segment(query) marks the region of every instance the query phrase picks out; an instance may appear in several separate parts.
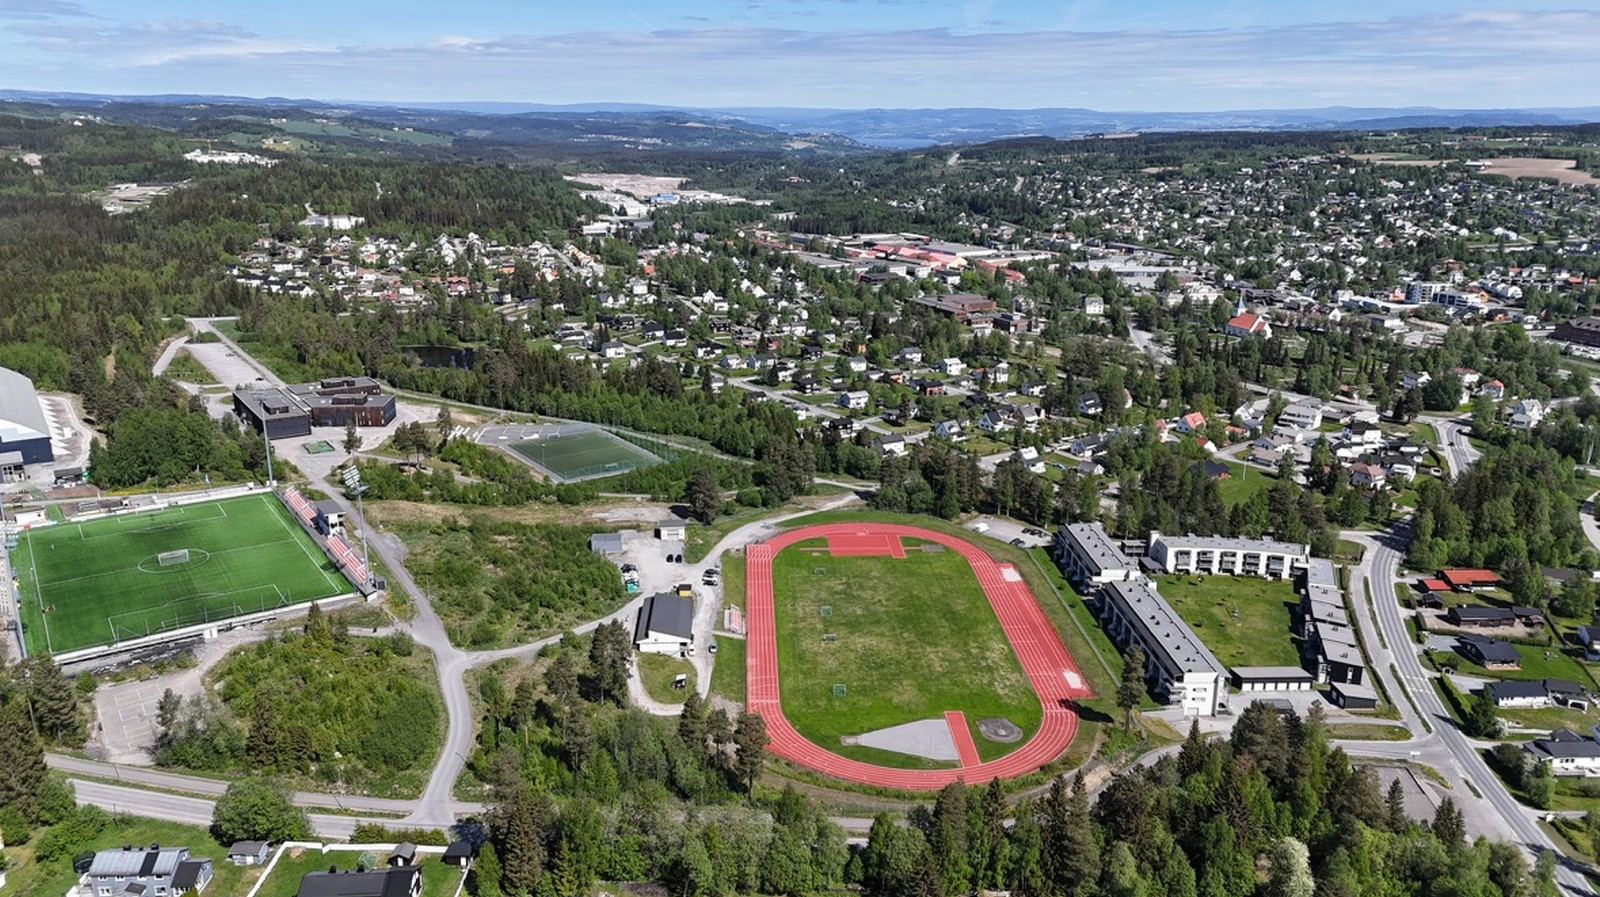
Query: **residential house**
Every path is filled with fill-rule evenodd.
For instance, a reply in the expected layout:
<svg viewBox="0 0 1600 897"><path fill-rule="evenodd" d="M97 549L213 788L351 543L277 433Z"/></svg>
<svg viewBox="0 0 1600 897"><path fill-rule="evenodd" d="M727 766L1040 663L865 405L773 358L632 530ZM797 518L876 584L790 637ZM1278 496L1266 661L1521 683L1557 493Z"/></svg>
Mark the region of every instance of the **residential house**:
<svg viewBox="0 0 1600 897"><path fill-rule="evenodd" d="M1351 446L1380 446L1383 442L1384 435L1381 429L1377 424L1358 420L1354 420L1344 426L1340 434L1341 441Z"/></svg>
<svg viewBox="0 0 1600 897"><path fill-rule="evenodd" d="M1103 406L1098 393L1092 391L1081 394L1078 398L1078 411L1080 415L1089 416L1096 416L1103 412Z"/></svg>
<svg viewBox="0 0 1600 897"><path fill-rule="evenodd" d="M840 393L836 399L836 404L849 410L863 410L867 408L871 393L861 390Z"/></svg>
<svg viewBox="0 0 1600 897"><path fill-rule="evenodd" d="M400 866L365 870L348 870L341 872L334 869L306 873L302 878L296 897L420 897L422 890L422 872L418 866Z"/></svg>
<svg viewBox="0 0 1600 897"><path fill-rule="evenodd" d="M1106 445L1107 439L1103 434L1087 434L1076 438L1068 445L1068 452L1073 455L1084 458L1092 458L1105 454L1108 450Z"/></svg>
<svg viewBox="0 0 1600 897"><path fill-rule="evenodd" d="M1484 687L1497 708L1541 708L1551 706L1551 696L1542 682L1509 680L1488 682Z"/></svg>
<svg viewBox="0 0 1600 897"><path fill-rule="evenodd" d="M1600 626L1588 625L1581 625L1576 629L1575 638L1578 644L1583 647L1585 654L1585 659L1591 661L1600 660Z"/></svg>
<svg viewBox="0 0 1600 897"><path fill-rule="evenodd" d="M397 867L416 865L417 845L411 842L399 842L387 858L386 865L392 868Z"/></svg>
<svg viewBox="0 0 1600 897"><path fill-rule="evenodd" d="M983 413L978 422L978 427L986 433L997 434L1009 431L1013 426L1012 416L1001 409L995 408Z"/></svg>
<svg viewBox="0 0 1600 897"><path fill-rule="evenodd" d="M1350 467L1350 484L1355 488L1378 489L1383 488L1386 482L1387 474L1383 467L1373 464L1355 464Z"/></svg>
<svg viewBox="0 0 1600 897"><path fill-rule="evenodd" d="M966 371L966 365L958 358L950 357L944 359L938 363L938 370L942 373L948 376L958 376L962 374Z"/></svg>
<svg viewBox="0 0 1600 897"><path fill-rule="evenodd" d="M1454 626L1469 628L1506 628L1516 624L1516 617L1509 608L1463 605L1449 608L1446 614L1446 621Z"/></svg>
<svg viewBox="0 0 1600 897"><path fill-rule="evenodd" d="M1196 411L1184 415L1179 418L1176 425L1179 432L1187 434L1199 432L1206 425L1206 419L1203 413Z"/></svg>
<svg viewBox="0 0 1600 897"><path fill-rule="evenodd" d="M1556 776L1583 776L1590 777L1600 775L1600 743L1570 730L1559 729L1552 732L1549 738L1532 740L1523 749L1537 762L1548 764L1551 773Z"/></svg>
<svg viewBox="0 0 1600 897"><path fill-rule="evenodd" d="M966 436L963 430L963 424L958 420L950 419L941 422L935 426L933 432L936 437L948 440L952 442L960 442L965 440Z"/></svg>
<svg viewBox="0 0 1600 897"><path fill-rule="evenodd" d="M1520 669L1520 655L1514 646L1506 642L1486 636L1476 635L1465 635L1458 638L1457 649L1467 660L1489 669Z"/></svg>
<svg viewBox="0 0 1600 897"><path fill-rule="evenodd" d="M923 357L923 353L920 347L904 347L896 355L898 362L904 365L917 365L921 364Z"/></svg>
<svg viewBox="0 0 1600 897"><path fill-rule="evenodd" d="M1403 375L1400 385L1401 389L1408 390L1419 388L1429 383L1432 379L1431 374L1425 371L1412 371Z"/></svg>
<svg viewBox="0 0 1600 897"><path fill-rule="evenodd" d="M907 442L903 436L892 434L879 436L874 441L874 445L882 456L904 457L908 451Z"/></svg>
<svg viewBox="0 0 1600 897"><path fill-rule="evenodd" d="M1082 310L1085 315L1090 316L1099 316L1104 314L1105 306L1103 297L1096 295L1091 296L1084 296L1082 299Z"/></svg>
<svg viewBox="0 0 1600 897"><path fill-rule="evenodd" d="M1039 405L1033 404L1026 404L1016 407L1014 414L1017 424L1028 432L1035 432L1045 418L1045 413Z"/></svg>
<svg viewBox="0 0 1600 897"><path fill-rule="evenodd" d="M617 359L624 358L627 354L627 345L619 341L607 341L601 345L601 355L607 359Z"/></svg>
<svg viewBox="0 0 1600 897"><path fill-rule="evenodd" d="M1322 426L1323 416L1321 406L1309 403L1297 403L1286 407L1281 411L1277 420L1277 425L1293 427L1299 429L1314 430Z"/></svg>
<svg viewBox="0 0 1600 897"><path fill-rule="evenodd" d="M1544 404L1535 399L1523 399L1512 405L1509 411L1509 426L1518 429L1533 429L1539 426L1548 412Z"/></svg>
<svg viewBox="0 0 1600 897"><path fill-rule="evenodd" d="M80 880L80 894L96 897L179 897L190 892L201 893L213 878L212 862L209 858L190 859L188 847L163 847L154 843L147 848L128 846L97 851L90 862L89 869Z"/></svg>
<svg viewBox="0 0 1600 897"><path fill-rule="evenodd" d="M1482 385L1479 392L1495 401L1499 401L1504 398L1505 388L1503 382L1497 379L1492 379Z"/></svg>
<svg viewBox="0 0 1600 897"><path fill-rule="evenodd" d="M862 373L868 370L868 362L866 358L858 355L848 358L846 363L850 372L855 373Z"/></svg>
<svg viewBox="0 0 1600 897"><path fill-rule="evenodd" d="M1017 460L1029 471L1036 474L1041 474L1045 472L1046 466L1037 449L1031 446L1027 446L1018 450L1013 456Z"/></svg>

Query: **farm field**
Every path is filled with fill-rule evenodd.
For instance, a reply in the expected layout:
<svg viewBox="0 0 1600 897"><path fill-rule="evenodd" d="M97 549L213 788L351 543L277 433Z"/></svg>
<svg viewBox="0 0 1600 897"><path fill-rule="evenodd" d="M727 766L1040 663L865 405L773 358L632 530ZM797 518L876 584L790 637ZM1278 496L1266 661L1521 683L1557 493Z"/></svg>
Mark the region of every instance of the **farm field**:
<svg viewBox="0 0 1600 897"><path fill-rule="evenodd" d="M917 720L940 718L947 711L963 711L983 760L998 758L1017 746L987 741L976 732L977 720L1004 716L1022 729L1025 741L1039 726L1043 711L968 562L953 551L925 551L917 539L902 540L908 557L834 557L826 553L826 540L816 538L787 547L774 558L772 570L782 707L789 720L806 739L846 757L915 768L944 765L912 757L841 744L841 738Z"/></svg>
<svg viewBox="0 0 1600 897"><path fill-rule="evenodd" d="M313 541L298 527L274 495L257 494L75 524L69 523L26 531L11 555L19 579L24 635L29 652L61 653L347 593L351 588Z"/></svg>

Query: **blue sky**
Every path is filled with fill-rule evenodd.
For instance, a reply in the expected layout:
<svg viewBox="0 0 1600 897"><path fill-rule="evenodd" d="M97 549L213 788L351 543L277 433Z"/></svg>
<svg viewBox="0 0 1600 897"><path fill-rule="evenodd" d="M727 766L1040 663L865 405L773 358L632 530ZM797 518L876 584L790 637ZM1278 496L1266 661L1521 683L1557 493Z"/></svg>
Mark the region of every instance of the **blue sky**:
<svg viewBox="0 0 1600 897"><path fill-rule="evenodd" d="M252 4L165 0L0 0L0 88L127 94L196 93L385 101L632 102L687 106L926 107L981 106L1012 108L1081 106L1105 110L1203 110L1329 106L1547 107L1600 105L1600 0L1532 0L1315 2L1248 0L975 0L927 3L904 0L450 0L446 2L269 0Z"/></svg>

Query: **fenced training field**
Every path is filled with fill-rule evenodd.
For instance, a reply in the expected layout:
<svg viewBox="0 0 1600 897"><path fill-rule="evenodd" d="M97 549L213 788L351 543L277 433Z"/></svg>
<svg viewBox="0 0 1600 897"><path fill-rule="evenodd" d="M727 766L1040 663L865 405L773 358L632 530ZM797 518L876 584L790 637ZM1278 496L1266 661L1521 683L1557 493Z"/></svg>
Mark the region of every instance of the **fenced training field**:
<svg viewBox="0 0 1600 897"><path fill-rule="evenodd" d="M25 642L30 653L59 653L124 641L183 627L345 594L351 589L318 547L290 517L275 496L265 493L25 531L12 555L19 579Z"/></svg>
<svg viewBox="0 0 1600 897"><path fill-rule="evenodd" d="M482 444L499 445L559 482L572 482L624 473L630 470L659 463L661 458L606 431L591 426L566 424L562 425L525 425L487 428L479 438Z"/></svg>

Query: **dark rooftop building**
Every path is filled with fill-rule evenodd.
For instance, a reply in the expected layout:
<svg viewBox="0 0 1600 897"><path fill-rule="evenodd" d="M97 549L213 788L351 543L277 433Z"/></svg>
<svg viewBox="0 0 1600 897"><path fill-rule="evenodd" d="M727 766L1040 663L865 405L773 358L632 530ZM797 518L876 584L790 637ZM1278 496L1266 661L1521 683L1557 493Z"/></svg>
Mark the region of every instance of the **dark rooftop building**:
<svg viewBox="0 0 1600 897"><path fill-rule="evenodd" d="M234 393L234 412L251 427L264 430L270 439L309 435L312 426L343 427L353 424L362 427L382 427L393 421L396 408L395 397L382 394L378 381L365 377L324 378L314 383L290 385L282 388L266 386L249 387Z"/></svg>
<svg viewBox="0 0 1600 897"><path fill-rule="evenodd" d="M1550 336L1552 340L1600 348L1600 317L1580 317L1571 319L1556 326Z"/></svg>
<svg viewBox="0 0 1600 897"><path fill-rule="evenodd" d="M415 866L398 866L371 870L339 872L333 869L308 873L302 877L296 897L420 897L422 887L421 870Z"/></svg>

